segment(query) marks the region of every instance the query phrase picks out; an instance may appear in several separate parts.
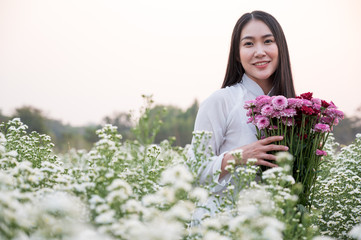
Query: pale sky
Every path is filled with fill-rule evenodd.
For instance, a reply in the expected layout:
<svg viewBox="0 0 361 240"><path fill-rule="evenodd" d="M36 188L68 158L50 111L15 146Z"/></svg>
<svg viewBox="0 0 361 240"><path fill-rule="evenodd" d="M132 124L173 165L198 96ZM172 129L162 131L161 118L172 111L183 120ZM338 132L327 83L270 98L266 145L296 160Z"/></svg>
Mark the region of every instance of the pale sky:
<svg viewBox="0 0 361 240"><path fill-rule="evenodd" d="M21 0L0 0L0 108L4 114L11 114L17 106L30 105L43 110L47 116L75 125L100 122L102 118L115 112L132 110L137 111L142 104L141 94L153 94L156 104L170 104L185 108L189 107L196 98L201 102L221 86L225 72L233 27L243 13L255 10L261 10L271 13L282 25L288 43L297 94L310 91L317 97L333 102L350 116L361 104L361 77L360 73L361 41L361 0L300 0L296 1L284 0L273 1L267 0L178 0Z"/></svg>

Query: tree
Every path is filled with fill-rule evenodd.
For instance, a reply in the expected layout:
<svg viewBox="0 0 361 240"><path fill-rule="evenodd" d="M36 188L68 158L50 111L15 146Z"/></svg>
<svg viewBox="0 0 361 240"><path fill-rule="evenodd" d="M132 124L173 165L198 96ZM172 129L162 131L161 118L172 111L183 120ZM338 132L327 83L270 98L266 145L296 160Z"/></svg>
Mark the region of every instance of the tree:
<svg viewBox="0 0 361 240"><path fill-rule="evenodd" d="M12 119L16 117L20 118L22 122L28 126L28 131L29 133L33 131L35 131L42 134L49 134L49 130L46 125L46 118L43 114L42 111L36 108L29 106L25 106L15 109L15 113L12 115Z"/></svg>
<svg viewBox="0 0 361 240"><path fill-rule="evenodd" d="M2 114L2 110L0 108L0 123L5 122L7 122L10 118Z"/></svg>
<svg viewBox="0 0 361 240"><path fill-rule="evenodd" d="M131 119L131 115L127 113L123 112L117 112L113 114L114 115L104 117L102 121L102 122L106 124L110 124L114 126L117 126L118 130L118 132L124 137L122 138L128 139L132 137L131 134L131 129L134 125Z"/></svg>
<svg viewBox="0 0 361 240"><path fill-rule="evenodd" d="M161 119L163 123L158 134L155 139L155 142L158 143L165 139L169 139L171 136L176 138L174 144L178 146L184 146L190 143L192 138L192 134L194 127L195 118L198 111L198 102L195 100L193 104L189 108L184 111L180 108L175 106L166 106L158 105L151 109L150 114L150 118L158 112L165 108L166 112Z"/></svg>

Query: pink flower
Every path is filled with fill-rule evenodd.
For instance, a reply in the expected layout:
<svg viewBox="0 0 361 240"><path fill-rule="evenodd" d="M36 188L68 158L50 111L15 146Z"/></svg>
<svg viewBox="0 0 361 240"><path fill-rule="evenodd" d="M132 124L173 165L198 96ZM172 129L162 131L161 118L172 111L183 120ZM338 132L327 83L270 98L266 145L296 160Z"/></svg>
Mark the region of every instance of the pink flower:
<svg viewBox="0 0 361 240"><path fill-rule="evenodd" d="M261 108L263 106L266 104L269 104L271 101L272 100L270 96L264 95L260 95L262 96L258 96L256 99L257 104L256 102L257 107Z"/></svg>
<svg viewBox="0 0 361 240"><path fill-rule="evenodd" d="M322 101L321 99L317 98L312 98L311 100L314 104L321 105L322 104L321 100Z"/></svg>
<svg viewBox="0 0 361 240"><path fill-rule="evenodd" d="M339 121L338 117L337 119L336 117L333 122L333 125L336 126L338 125Z"/></svg>
<svg viewBox="0 0 361 240"><path fill-rule="evenodd" d="M268 118L263 116L259 116L256 120L256 125L258 129L264 129L269 126L270 123Z"/></svg>
<svg viewBox="0 0 361 240"><path fill-rule="evenodd" d="M275 125L271 125L271 127L270 125L268 129L271 130L275 130L279 128Z"/></svg>
<svg viewBox="0 0 361 240"><path fill-rule="evenodd" d="M325 114L330 117L332 118L336 118L343 119L344 117L344 113L341 111L335 108L328 108L325 110Z"/></svg>
<svg viewBox="0 0 361 240"><path fill-rule="evenodd" d="M333 119L330 117L325 116L327 117L322 117L320 121L322 122L320 123L328 124L329 125L333 123Z"/></svg>
<svg viewBox="0 0 361 240"><path fill-rule="evenodd" d="M293 125L293 118L292 118L284 117L286 118L282 118L282 121L284 125L291 126Z"/></svg>
<svg viewBox="0 0 361 240"><path fill-rule="evenodd" d="M253 117L249 117L247 121L247 125L249 123L253 123L254 122L253 119L254 121Z"/></svg>
<svg viewBox="0 0 361 240"><path fill-rule="evenodd" d="M325 132L329 132L330 130L330 129L329 125L320 123L319 123L315 125L314 130L314 131L319 132L323 132L321 133Z"/></svg>
<svg viewBox="0 0 361 240"><path fill-rule="evenodd" d="M321 156L327 156L327 152L319 149L316 150L316 155Z"/></svg>
<svg viewBox="0 0 361 240"><path fill-rule="evenodd" d="M274 111L272 115L271 114L271 118L275 118L279 119L283 116L281 116L281 111Z"/></svg>
<svg viewBox="0 0 361 240"><path fill-rule="evenodd" d="M273 105L267 104L263 106L261 110L261 114L265 116L271 116L274 112L274 110L272 106Z"/></svg>
<svg viewBox="0 0 361 240"><path fill-rule="evenodd" d="M316 104L316 102L313 106L314 109L318 111L322 110L321 109L321 105L320 104Z"/></svg>
<svg viewBox="0 0 361 240"><path fill-rule="evenodd" d="M249 109L256 107L256 100L248 100L250 101L246 101L244 107L244 109L248 110Z"/></svg>
<svg viewBox="0 0 361 240"><path fill-rule="evenodd" d="M247 113L246 111L246 116L248 117L252 116L253 110L252 109L248 109Z"/></svg>
<svg viewBox="0 0 361 240"><path fill-rule="evenodd" d="M282 110L288 106L288 102L286 97L279 95L281 96L277 96L272 99L272 104L274 108L274 109L278 110Z"/></svg>
<svg viewBox="0 0 361 240"><path fill-rule="evenodd" d="M293 98L289 98L288 101L289 108L290 107L294 108L298 108L302 107L302 99Z"/></svg>
<svg viewBox="0 0 361 240"><path fill-rule="evenodd" d="M309 100L305 99L301 99L303 107L304 106L311 107L312 106L312 102Z"/></svg>
<svg viewBox="0 0 361 240"><path fill-rule="evenodd" d="M285 109L281 111L280 112L280 116L285 117L294 117L297 113L297 111L293 108L289 108Z"/></svg>

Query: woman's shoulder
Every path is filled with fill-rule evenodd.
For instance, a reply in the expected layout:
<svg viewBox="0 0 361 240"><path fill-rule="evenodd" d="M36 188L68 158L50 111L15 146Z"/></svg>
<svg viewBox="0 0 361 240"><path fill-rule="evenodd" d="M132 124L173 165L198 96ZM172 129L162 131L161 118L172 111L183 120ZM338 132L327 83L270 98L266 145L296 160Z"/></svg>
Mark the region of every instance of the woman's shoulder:
<svg viewBox="0 0 361 240"><path fill-rule="evenodd" d="M202 109L208 111L215 111L219 112L221 109L226 115L226 113L231 111L231 110L242 97L244 94L244 89L239 85L241 84L237 84L232 86L224 88L219 89L215 91L207 98L200 104L200 109Z"/></svg>
<svg viewBox="0 0 361 240"><path fill-rule="evenodd" d="M244 90L241 85L242 84L237 84L224 88L219 89L215 91L207 98L204 101L201 105L203 104L212 103L224 103L236 101L238 98L244 94Z"/></svg>

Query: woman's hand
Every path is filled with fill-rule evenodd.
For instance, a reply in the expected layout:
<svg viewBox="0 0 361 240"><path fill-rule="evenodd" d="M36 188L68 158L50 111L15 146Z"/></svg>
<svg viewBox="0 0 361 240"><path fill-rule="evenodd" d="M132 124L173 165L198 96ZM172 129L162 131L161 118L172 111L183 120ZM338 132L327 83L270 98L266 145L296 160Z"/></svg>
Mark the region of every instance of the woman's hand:
<svg viewBox="0 0 361 240"><path fill-rule="evenodd" d="M234 150L242 149L242 158L240 162L236 162L237 165L247 164L248 159L253 158L257 159L256 165L259 165L271 167L277 167L277 165L266 160L276 161L276 156L272 154L266 153L273 151L287 151L288 147L287 146L272 144L271 143L283 140L283 136L272 136L241 147ZM230 153L226 153L222 161L222 165L221 169L222 171L219 178L220 179L228 173L225 169L228 164L228 161L234 159L233 155Z"/></svg>

